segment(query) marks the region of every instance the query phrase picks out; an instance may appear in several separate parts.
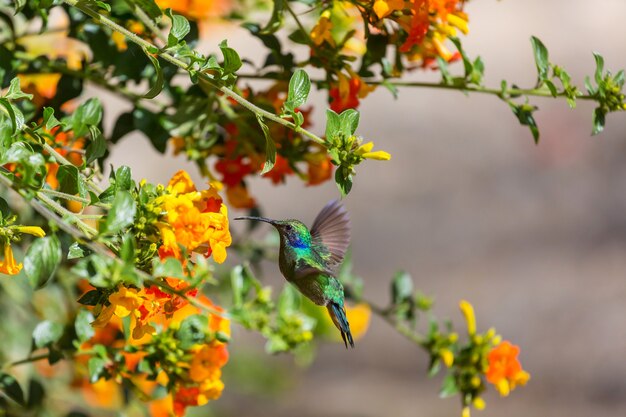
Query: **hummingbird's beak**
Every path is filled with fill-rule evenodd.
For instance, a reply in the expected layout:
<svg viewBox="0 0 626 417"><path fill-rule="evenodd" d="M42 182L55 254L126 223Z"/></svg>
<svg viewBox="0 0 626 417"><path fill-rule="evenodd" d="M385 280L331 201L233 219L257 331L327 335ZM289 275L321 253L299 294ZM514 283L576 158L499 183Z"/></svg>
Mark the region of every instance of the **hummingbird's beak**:
<svg viewBox="0 0 626 417"><path fill-rule="evenodd" d="M251 220L260 221L272 224L273 226L275 223L275 221L271 219L262 217L248 216L243 216L239 217L233 219L235 220Z"/></svg>

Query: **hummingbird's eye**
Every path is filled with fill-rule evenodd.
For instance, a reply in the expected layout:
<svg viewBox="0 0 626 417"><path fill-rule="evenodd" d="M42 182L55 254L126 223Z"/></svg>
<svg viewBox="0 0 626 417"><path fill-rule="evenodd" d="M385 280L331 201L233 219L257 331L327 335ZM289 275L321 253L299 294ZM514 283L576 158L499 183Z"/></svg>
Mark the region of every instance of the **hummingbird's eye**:
<svg viewBox="0 0 626 417"><path fill-rule="evenodd" d="M289 225L287 225L286 228L286 230L291 231L293 230L293 226Z"/></svg>

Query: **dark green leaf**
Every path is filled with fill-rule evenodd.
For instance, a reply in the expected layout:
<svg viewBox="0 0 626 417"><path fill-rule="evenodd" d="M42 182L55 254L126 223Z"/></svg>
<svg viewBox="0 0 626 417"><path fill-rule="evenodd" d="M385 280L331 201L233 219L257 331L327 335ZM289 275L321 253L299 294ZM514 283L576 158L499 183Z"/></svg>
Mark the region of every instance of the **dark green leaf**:
<svg viewBox="0 0 626 417"><path fill-rule="evenodd" d="M129 234L125 234L122 239L122 245L120 249L120 256L123 261L129 264L134 264L135 256L135 240L133 235Z"/></svg>
<svg viewBox="0 0 626 417"><path fill-rule="evenodd" d="M78 137L86 135L89 127L92 126L97 126L100 122L102 118L102 107L98 99L94 98L90 98L84 103L79 106L74 112L71 118L72 129L75 136Z"/></svg>
<svg viewBox="0 0 626 417"><path fill-rule="evenodd" d="M16 379L12 376L8 374L4 373L0 373L0 390L8 397L14 401L21 405L25 405L24 395L22 390L19 384Z"/></svg>
<svg viewBox="0 0 626 417"><path fill-rule="evenodd" d="M535 144L538 144L539 140L539 131L532 113L538 108L527 104L520 105L510 102L509 104L511 108L521 125L528 126L530 129L534 139Z"/></svg>
<svg viewBox="0 0 626 417"><path fill-rule="evenodd" d="M10 101L4 98L0 98L0 103L7 111L9 117L11 121L13 127L12 132L15 133L21 129L24 123L24 117L22 113L18 108L13 106ZM4 113L0 112L0 116L4 116Z"/></svg>
<svg viewBox="0 0 626 417"><path fill-rule="evenodd" d="M593 117L593 122L592 135L596 135L602 132L604 128L605 124L605 120L606 112L600 107L599 107L594 110Z"/></svg>
<svg viewBox="0 0 626 417"><path fill-rule="evenodd" d="M151 62L154 68L156 76L156 79L150 89L143 97L148 99L152 99L158 96L158 94L162 91L164 84L164 79L163 72L161 69L158 59L152 55L144 49L144 52Z"/></svg>
<svg viewBox="0 0 626 417"><path fill-rule="evenodd" d="M131 194L126 191L118 191L113 201L112 206L106 218L102 232L111 233L116 233L120 231L133 223L136 212L136 204Z"/></svg>
<svg viewBox="0 0 626 417"><path fill-rule="evenodd" d="M34 330L32 335L35 347L38 348L42 348L47 346L59 340L63 333L63 326L59 323L48 321L43 321L36 326Z"/></svg>
<svg viewBox="0 0 626 417"><path fill-rule="evenodd" d="M263 35L272 34L282 27L283 22L283 18L286 4L286 0L274 0L274 4L272 13L271 17L269 21L265 27L258 32Z"/></svg>
<svg viewBox="0 0 626 417"><path fill-rule="evenodd" d="M156 4L154 0L133 0L134 3L142 10L154 21L158 18L161 17L162 13L160 7Z"/></svg>
<svg viewBox="0 0 626 417"><path fill-rule="evenodd" d="M90 339L95 334L95 330L91 324L94 320L93 314L89 311L85 309L80 309L76 317L74 325L76 334L80 343L84 342Z"/></svg>
<svg viewBox="0 0 626 417"><path fill-rule="evenodd" d="M30 379L29 384L28 397L27 408L31 409L39 407L42 405L45 396L45 392L44 388L40 382L34 379Z"/></svg>
<svg viewBox="0 0 626 417"><path fill-rule="evenodd" d="M90 144L86 150L87 164L90 164L97 159L105 155L107 149L105 140L99 129L94 125L90 125L89 129L91 140Z"/></svg>
<svg viewBox="0 0 626 417"><path fill-rule="evenodd" d="M351 173L347 174L344 174L345 168L341 167L338 167L335 172L335 181L342 195L342 196L346 196L351 190L353 183L353 181Z"/></svg>
<svg viewBox="0 0 626 417"><path fill-rule="evenodd" d="M180 327L176 333L176 337L180 343L180 348L186 349L196 344L204 343L209 325L207 316L198 314L196 315L192 315L186 318L181 322Z"/></svg>
<svg viewBox="0 0 626 417"><path fill-rule="evenodd" d="M6 219L11 213L9 206L5 199L0 196L0 211L1 219Z"/></svg>
<svg viewBox="0 0 626 417"><path fill-rule="evenodd" d="M237 52L233 49L227 46L227 40L223 40L219 45L219 46L224 58L223 67L223 71L224 75L233 74L242 66L242 62Z"/></svg>
<svg viewBox="0 0 626 417"><path fill-rule="evenodd" d="M310 92L311 84L308 74L302 69L297 69L292 76L289 83L288 91L288 95L284 105L286 109L293 112L297 108L303 105L306 101Z"/></svg>
<svg viewBox="0 0 626 417"><path fill-rule="evenodd" d="M261 175L262 175L270 171L274 166L276 159L276 149L274 141L271 137L267 126L264 122L261 116L257 115L257 120L264 134L266 145L265 149L266 153L265 163Z"/></svg>
<svg viewBox="0 0 626 417"><path fill-rule="evenodd" d="M80 197L87 198L88 192L86 185L83 178L80 174L78 168L72 165L62 165L58 168L57 177L59 184L59 191L72 195L78 194Z"/></svg>
<svg viewBox="0 0 626 417"><path fill-rule="evenodd" d="M172 22L172 26L170 32L168 36L168 47L174 46L180 42L190 31L190 25L186 18L181 15L175 14L172 11L172 9L168 8L165 13L170 18Z"/></svg>
<svg viewBox="0 0 626 417"><path fill-rule="evenodd" d="M100 303L102 300L103 293L99 290L95 289L97 290L91 290L84 294L77 302L80 304L90 306L94 306Z"/></svg>
<svg viewBox="0 0 626 417"><path fill-rule="evenodd" d="M549 69L550 71L550 65L547 48L545 46L537 37L533 36L531 38L531 42L534 54L535 61L538 73L539 84L547 79L548 79Z"/></svg>
<svg viewBox="0 0 626 417"><path fill-rule="evenodd" d="M23 263L25 272L31 286L35 289L42 288L53 275L62 258L61 246L57 237L53 235L36 239L30 246L27 251Z"/></svg>

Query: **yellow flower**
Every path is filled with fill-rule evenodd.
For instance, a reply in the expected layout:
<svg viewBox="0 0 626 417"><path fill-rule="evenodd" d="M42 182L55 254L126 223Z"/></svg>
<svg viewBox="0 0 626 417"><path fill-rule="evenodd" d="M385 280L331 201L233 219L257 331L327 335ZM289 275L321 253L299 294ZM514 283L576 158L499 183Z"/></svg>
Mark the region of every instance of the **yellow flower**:
<svg viewBox="0 0 626 417"><path fill-rule="evenodd" d="M10 243L6 242L4 245L4 260L0 261L0 273L11 275L16 275L21 271L22 267L22 263L17 264L14 258L13 252Z"/></svg>
<svg viewBox="0 0 626 417"><path fill-rule="evenodd" d="M355 154L360 156L365 159L384 160L390 160L391 156L388 152L382 151L378 151L372 152L373 147L374 143L370 141L362 145L356 149Z"/></svg>
<svg viewBox="0 0 626 417"><path fill-rule="evenodd" d="M442 349L439 351L439 355L444 364L448 367L452 366L454 362L454 356L453 352L448 349Z"/></svg>
<svg viewBox="0 0 626 417"><path fill-rule="evenodd" d="M404 0L376 0L373 5L373 9L379 19L381 19L387 16L396 10L400 10L404 8Z"/></svg>
<svg viewBox="0 0 626 417"><path fill-rule="evenodd" d="M311 39L316 46L319 46L326 41L332 46L335 46L335 44L331 31L333 25L330 19L330 11L325 11L321 16L314 28L312 30L310 34Z"/></svg>
<svg viewBox="0 0 626 417"><path fill-rule="evenodd" d="M451 13L447 15L447 20L450 25L455 27L465 34L469 34L469 30L467 16L460 12L457 14Z"/></svg>
<svg viewBox="0 0 626 417"><path fill-rule="evenodd" d="M474 311L473 307L470 303L465 300L461 300L459 304L461 311L464 316L467 323L468 333L471 336L476 333L476 323Z"/></svg>
<svg viewBox="0 0 626 417"><path fill-rule="evenodd" d="M484 410L486 406L486 404L484 400L480 397L477 397L473 400L472 405L478 410Z"/></svg>
<svg viewBox="0 0 626 417"><path fill-rule="evenodd" d="M117 292L110 295L109 297L109 301L115 308L114 312L116 316L122 318L127 316L143 304L143 299L139 295L137 289L121 286Z"/></svg>
<svg viewBox="0 0 626 417"><path fill-rule="evenodd" d="M38 237L44 237L45 233L41 227L33 226L17 226L16 230L24 234L29 234Z"/></svg>

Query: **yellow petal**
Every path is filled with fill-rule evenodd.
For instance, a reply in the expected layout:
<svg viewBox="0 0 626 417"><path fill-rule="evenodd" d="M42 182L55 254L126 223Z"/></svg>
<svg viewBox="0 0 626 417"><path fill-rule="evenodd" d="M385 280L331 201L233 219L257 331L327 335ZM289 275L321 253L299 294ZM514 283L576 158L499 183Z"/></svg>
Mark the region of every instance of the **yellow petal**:
<svg viewBox="0 0 626 417"><path fill-rule="evenodd" d="M20 226L16 229L21 233L29 234L38 237L44 237L45 233L41 227L33 226Z"/></svg>
<svg viewBox="0 0 626 417"><path fill-rule="evenodd" d="M470 303L465 300L461 300L459 304L461 311L464 316L467 323L468 333L470 336L476 334L476 323L474 311L473 307Z"/></svg>
<svg viewBox="0 0 626 417"><path fill-rule="evenodd" d="M392 156L388 153L384 151L377 151L375 152L367 152L362 155L362 157L367 159L382 160L390 160Z"/></svg>

